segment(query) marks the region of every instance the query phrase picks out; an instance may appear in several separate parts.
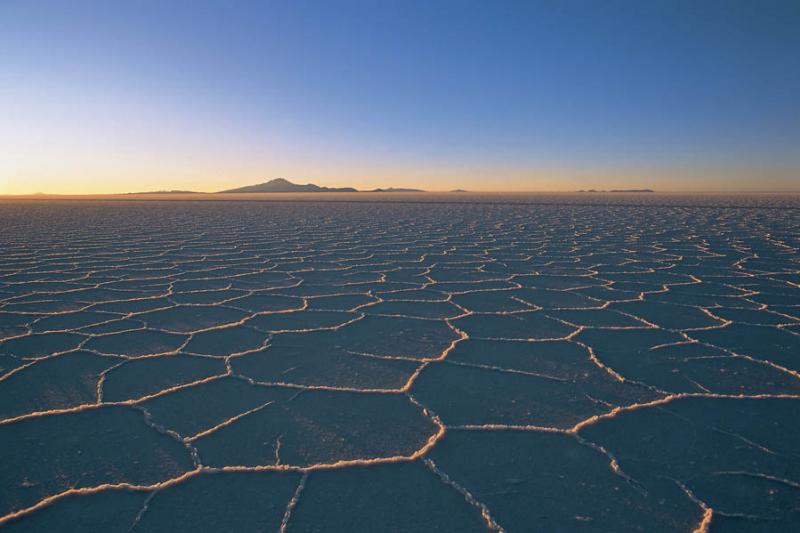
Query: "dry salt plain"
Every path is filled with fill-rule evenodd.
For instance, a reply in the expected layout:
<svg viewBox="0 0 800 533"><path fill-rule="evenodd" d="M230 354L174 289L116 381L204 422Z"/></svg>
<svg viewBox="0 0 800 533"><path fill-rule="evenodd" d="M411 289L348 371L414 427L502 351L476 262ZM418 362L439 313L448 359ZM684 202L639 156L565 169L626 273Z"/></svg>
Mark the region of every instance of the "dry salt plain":
<svg viewBox="0 0 800 533"><path fill-rule="evenodd" d="M452 195L457 201L186 201L0 202L0 530L7 531L647 531L798 531L800 525L800 201L795 197L688 198L663 196L477 197Z"/></svg>

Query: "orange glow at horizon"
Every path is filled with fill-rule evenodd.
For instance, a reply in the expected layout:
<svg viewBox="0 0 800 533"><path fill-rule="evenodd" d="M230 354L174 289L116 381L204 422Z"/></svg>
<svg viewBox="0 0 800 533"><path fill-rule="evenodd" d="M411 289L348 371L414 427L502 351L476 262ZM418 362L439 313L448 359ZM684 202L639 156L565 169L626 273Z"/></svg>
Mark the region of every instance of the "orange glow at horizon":
<svg viewBox="0 0 800 533"><path fill-rule="evenodd" d="M649 188L661 192L721 191L729 192L800 192L800 169L762 169L729 171L712 169L701 173L666 171L655 172L611 171L593 173L560 169L533 171L501 169L449 169L417 170L338 168L323 169L310 167L293 169L289 167L231 168L209 164L203 168L151 167L136 168L130 165L120 169L93 168L58 172L43 169L17 170L0 168L0 195L21 195L40 194L73 195L112 194L169 190L213 192L265 182L278 177L300 184L310 183L332 187L354 187L360 190L393 187L419 188L429 191L443 191L462 189L478 192L506 191L511 192L565 192L583 189Z"/></svg>

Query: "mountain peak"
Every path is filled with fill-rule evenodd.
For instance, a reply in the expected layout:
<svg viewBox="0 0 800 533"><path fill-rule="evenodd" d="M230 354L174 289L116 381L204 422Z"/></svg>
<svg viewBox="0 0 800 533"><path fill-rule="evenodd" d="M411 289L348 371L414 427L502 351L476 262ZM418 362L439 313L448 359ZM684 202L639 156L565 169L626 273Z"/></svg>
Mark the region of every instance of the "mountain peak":
<svg viewBox="0 0 800 533"><path fill-rule="evenodd" d="M335 188L323 187L313 184L306 184L302 185L293 183L283 178L276 178L260 184L222 191L224 193L272 193L295 192L358 192L355 188L348 187L340 188Z"/></svg>
<svg viewBox="0 0 800 533"><path fill-rule="evenodd" d="M220 191L222 193L273 193L296 192L360 192L352 187L327 187L309 183L307 184L296 184L284 178L275 178L266 182L258 184L228 190ZM407 192L425 192L424 190L408 188L397 188L391 187L373 189L366 192L380 192L384 193Z"/></svg>

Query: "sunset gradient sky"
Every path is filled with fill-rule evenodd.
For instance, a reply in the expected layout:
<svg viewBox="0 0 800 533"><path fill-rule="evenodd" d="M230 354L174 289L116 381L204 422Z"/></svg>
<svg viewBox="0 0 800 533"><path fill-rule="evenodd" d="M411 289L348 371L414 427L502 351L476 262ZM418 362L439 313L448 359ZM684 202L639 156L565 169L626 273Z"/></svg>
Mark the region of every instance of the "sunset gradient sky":
<svg viewBox="0 0 800 533"><path fill-rule="evenodd" d="M214 191L283 177L300 183L367 188L393 186L445 190L458 187L473 190L574 190L580 188L650 187L659 190L800 190L800 3L796 1L452 1L140 1L0 1L0 194L49 193L106 193L168 189Z"/></svg>

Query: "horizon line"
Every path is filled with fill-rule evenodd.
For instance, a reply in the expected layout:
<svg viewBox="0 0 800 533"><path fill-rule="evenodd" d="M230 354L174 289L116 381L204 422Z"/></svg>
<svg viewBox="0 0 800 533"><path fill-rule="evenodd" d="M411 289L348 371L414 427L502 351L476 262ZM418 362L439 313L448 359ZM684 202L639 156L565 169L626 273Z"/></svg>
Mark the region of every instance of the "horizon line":
<svg viewBox="0 0 800 533"><path fill-rule="evenodd" d="M0 198L37 198L41 199L74 198L129 197L186 197L195 195L202 196L252 197L265 196L290 196L294 195L311 196L338 196L372 194L397 196L408 195L443 194L569 194L581 195L604 194L645 195L672 194L676 195L699 194L727 195L768 194L777 194L800 195L800 189L794 190L729 190L719 189L697 190L655 190L597 189L587 190L531 189L488 189L480 190L449 189L445 190L432 190L398 191L392 192L372 190L340 191L298 191L276 192L236 192L214 191L182 191L124 192L104 193L100 192L84 193L53 193L41 192L12 194L14 193L0 193Z"/></svg>

